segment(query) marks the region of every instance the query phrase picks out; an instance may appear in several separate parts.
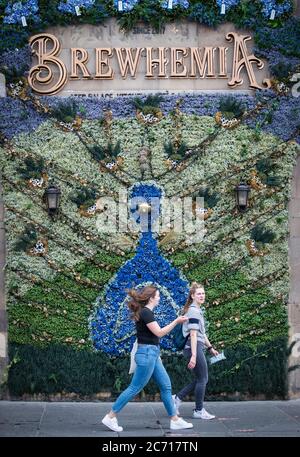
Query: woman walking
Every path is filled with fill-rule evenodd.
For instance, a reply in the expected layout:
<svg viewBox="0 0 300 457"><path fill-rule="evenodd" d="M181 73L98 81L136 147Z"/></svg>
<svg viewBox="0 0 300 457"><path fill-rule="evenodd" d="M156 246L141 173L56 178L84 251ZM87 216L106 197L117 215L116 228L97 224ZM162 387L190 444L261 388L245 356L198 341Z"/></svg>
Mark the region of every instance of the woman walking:
<svg viewBox="0 0 300 457"><path fill-rule="evenodd" d="M132 317L135 321L136 327L138 347L135 356L136 368L131 382L127 389L121 393L113 405L111 411L102 419L102 423L112 430L120 433L124 429L118 423L116 415L119 411L143 389L152 377L159 387L162 401L170 418L170 429L175 430L192 428L193 424L187 422L176 415L176 409L172 397L172 391L170 379L164 367L160 356L159 339L168 333L179 323L183 323L188 319L183 316L177 318L169 324L162 328L159 325L154 316L153 310L158 305L160 298L159 290L153 285L144 287L142 290L129 289L128 294L131 298L128 304L129 308L132 312Z"/></svg>
<svg viewBox="0 0 300 457"><path fill-rule="evenodd" d="M179 414L179 408L181 403L185 396L194 393L195 397L195 408L193 413L193 417L207 420L216 418L204 409L203 404L208 376L208 370L205 355L205 349L209 350L210 354L214 356L219 354L217 350L213 348L205 333L205 328L203 312L201 307L205 301L205 293L204 288L200 283L192 282L187 301L184 308L184 315L189 319L183 325L183 334L185 337L189 335L188 339L185 345L184 351L184 355L189 361L188 368L192 370L195 376L194 380L183 388L177 395L173 395L173 399L177 414Z"/></svg>

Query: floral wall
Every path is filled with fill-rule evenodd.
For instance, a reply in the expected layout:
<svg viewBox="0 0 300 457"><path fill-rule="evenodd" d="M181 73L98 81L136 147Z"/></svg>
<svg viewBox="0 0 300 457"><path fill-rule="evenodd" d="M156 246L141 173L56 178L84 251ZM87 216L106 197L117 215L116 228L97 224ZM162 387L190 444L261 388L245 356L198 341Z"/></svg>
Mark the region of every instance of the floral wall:
<svg viewBox="0 0 300 457"><path fill-rule="evenodd" d="M7 384L11 397L113 398L128 382L129 354L134 338L134 327L126 306L126 288L153 282L159 287L162 297L157 313L158 322L163 326L181 312L191 280L204 284L207 296L205 310L209 338L218 349L225 352L226 360L210 367L209 398L285 397L287 385L288 330L287 307L289 288L288 244L288 206L292 173L299 150L300 132L299 100L293 77L299 69L299 20L292 17L290 2L226 2L225 15L220 13L221 2L173 2L174 8L168 10L166 2L124 2L129 8L118 12L113 3L90 1L50 2L55 14L47 17L44 2L1 2L3 46L0 67L6 76L8 96L0 99L1 165L6 220L7 254L6 274L10 364ZM82 21L98 23L107 16L115 14L122 27L132 28L146 7L163 12L164 22L185 17L214 25L224 20L241 21L255 32L256 54L269 60L272 76L272 89L247 95L157 95L97 99L81 98L38 97L27 88L26 73L30 65L30 54L26 41L27 35L50 24ZM110 197L112 202L118 202L120 192L148 198L204 197L203 208L193 208L204 215L206 235L196 243L173 231L106 233L99 230L99 218L106 210L101 204L101 197ZM163 357L175 389L188 374L181 354L177 352L169 336L162 339ZM46 188L54 183L61 191L59 213L53 218L48 215L44 195ZM234 189L241 181L250 186L249 207L243 214L237 210ZM156 396L156 386L151 384L140 395ZM260 12L256 24L251 23L253 8ZM278 14L271 20L268 15L273 4ZM149 14L148 21L155 27L155 14ZM25 15L27 26L18 23ZM79 6L81 15L77 16L75 6Z"/></svg>

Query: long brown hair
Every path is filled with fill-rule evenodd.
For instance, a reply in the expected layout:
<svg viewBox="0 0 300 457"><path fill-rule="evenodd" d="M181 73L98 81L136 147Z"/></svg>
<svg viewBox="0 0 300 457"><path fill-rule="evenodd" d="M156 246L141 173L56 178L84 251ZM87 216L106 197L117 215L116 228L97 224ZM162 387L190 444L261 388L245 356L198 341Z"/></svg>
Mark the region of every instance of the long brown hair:
<svg viewBox="0 0 300 457"><path fill-rule="evenodd" d="M127 289L126 292L132 299L128 302L128 306L132 313L131 318L136 321L139 321L141 309L145 307L149 303L150 298L154 298L156 293L158 289L155 285L149 285L140 290L134 289Z"/></svg>
<svg viewBox="0 0 300 457"><path fill-rule="evenodd" d="M204 289L204 287L203 285L196 282L192 282L189 292L189 294L185 305L183 309L183 314L187 313L188 310L193 301L192 295L194 295L197 289L200 288Z"/></svg>

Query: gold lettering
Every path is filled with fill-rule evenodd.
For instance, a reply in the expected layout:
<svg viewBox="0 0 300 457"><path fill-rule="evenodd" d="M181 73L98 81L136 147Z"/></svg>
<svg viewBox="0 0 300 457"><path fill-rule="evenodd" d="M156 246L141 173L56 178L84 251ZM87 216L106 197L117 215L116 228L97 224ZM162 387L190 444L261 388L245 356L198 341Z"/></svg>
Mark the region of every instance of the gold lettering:
<svg viewBox="0 0 300 457"><path fill-rule="evenodd" d="M214 53L216 48L210 47L205 47L203 52L203 56L201 59L200 52L201 48L191 47L191 66L190 77L196 77L196 73L195 62L199 72L200 78L204 78L206 76L212 78L216 78L215 72L214 57ZM207 75L205 74L207 70Z"/></svg>
<svg viewBox="0 0 300 457"><path fill-rule="evenodd" d="M89 58L88 51L87 53L86 49L80 48L71 48L71 70L70 79L79 79L78 73L79 67L83 75L83 79L90 79L91 75L86 67L86 63L88 62Z"/></svg>
<svg viewBox="0 0 300 457"><path fill-rule="evenodd" d="M227 67L227 59L228 47L224 46L215 47L211 46L203 47L163 47L127 48L123 47L115 48L109 47L95 48L95 70L91 73L87 66L89 59L88 51L83 48L70 48L70 80L88 79L103 80L113 80L115 72L123 78L141 76L139 65L143 56L143 69L146 65L145 77L150 79L157 78L228 78L228 86L233 87L243 84L242 70L246 71L250 87L256 89L262 89L270 86L270 79L264 79L260 84L256 79L255 68L262 69L264 65L263 61L252 54L248 54L246 42L252 38L247 35L240 35L234 32L229 32L226 36L226 40L233 42L233 52L232 69ZM36 92L42 95L55 94L61 90L66 84L68 77L66 65L59 57L61 50L61 45L58 39L51 34L43 33L34 36L29 40L33 53L37 58L37 62L30 70L28 80L30 87ZM115 71L112 64L112 55L118 61ZM215 57L216 48L219 52L217 64Z"/></svg>
<svg viewBox="0 0 300 457"><path fill-rule="evenodd" d="M228 84L230 86L234 86L243 84L243 80L240 76L240 73L244 66L246 69L250 83L250 87L260 89L264 88L257 83L253 69L252 64L256 63L258 68L261 69L264 67L264 63L258 58L253 54L248 56L248 51L246 45L246 41L250 40L251 36L244 35L239 35L233 32L231 32L226 35L226 40L230 41L234 40L234 51L233 58L232 77ZM269 85L269 80L264 80L263 84L268 87ZM240 60L239 58L240 52L242 56Z"/></svg>
<svg viewBox="0 0 300 457"><path fill-rule="evenodd" d="M221 47L220 45L219 50L219 73L218 77L223 78L227 78L227 63L226 56L228 49L227 47Z"/></svg>
<svg viewBox="0 0 300 457"><path fill-rule="evenodd" d="M133 78L136 78L137 66L140 60L141 54L144 48L119 48L115 48L120 69L122 78L124 79L127 78L128 68L130 71L130 73ZM136 51L134 59L132 53L133 50L133 49L137 50ZM125 53L125 58L124 55L124 51Z"/></svg>
<svg viewBox="0 0 300 457"><path fill-rule="evenodd" d="M170 77L187 77L187 69L183 62L183 58L187 56L188 52L187 48L171 48L171 72ZM178 69L178 65L182 66L183 68L181 72L179 74ZM180 53L182 53L182 56L180 56Z"/></svg>
<svg viewBox="0 0 300 457"><path fill-rule="evenodd" d="M151 47L147 47L146 50L147 54L146 59L146 75L144 75L148 78L152 78L154 77L153 72L153 68L157 66L158 64L158 77L161 78L165 78L167 77L166 72L166 65L168 64L168 60L165 56L165 51L168 49L164 47L160 47L156 49L158 49L158 57L157 59L152 57L153 48Z"/></svg>
<svg viewBox="0 0 300 457"><path fill-rule="evenodd" d="M43 95L48 94L55 94L63 88L67 81L67 71L63 62L55 56L60 53L61 47L57 38L53 35L44 33L36 35L30 38L29 42L33 52L38 58L38 64L32 67L29 73L28 82L31 88L36 92ZM54 65L54 68L58 69L58 76L57 81L54 85L47 87L54 79L54 73L52 68L48 64ZM47 52L48 43L52 45L52 48ZM39 88L39 84L44 86ZM42 76L44 72L45 76Z"/></svg>
<svg viewBox="0 0 300 457"><path fill-rule="evenodd" d="M108 58L112 56L112 49L110 48L96 48L96 73L94 79L113 79L114 73L108 62ZM103 72L105 68L109 69L105 72ZM103 54L106 54L106 57L103 56Z"/></svg>

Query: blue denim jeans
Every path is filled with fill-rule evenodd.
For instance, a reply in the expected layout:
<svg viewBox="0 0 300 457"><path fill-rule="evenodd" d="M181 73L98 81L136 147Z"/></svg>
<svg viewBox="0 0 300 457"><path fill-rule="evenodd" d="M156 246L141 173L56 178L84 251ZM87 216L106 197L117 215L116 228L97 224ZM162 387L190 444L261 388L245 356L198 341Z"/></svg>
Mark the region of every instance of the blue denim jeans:
<svg viewBox="0 0 300 457"><path fill-rule="evenodd" d="M144 344L142 345L139 344L135 357L135 361L137 366L130 384L119 396L111 408L113 412L117 413L131 400L143 389L152 377L159 387L161 398L169 416L174 416L176 413L172 398L172 388L170 379L162 363L160 356L160 350L158 346Z"/></svg>

